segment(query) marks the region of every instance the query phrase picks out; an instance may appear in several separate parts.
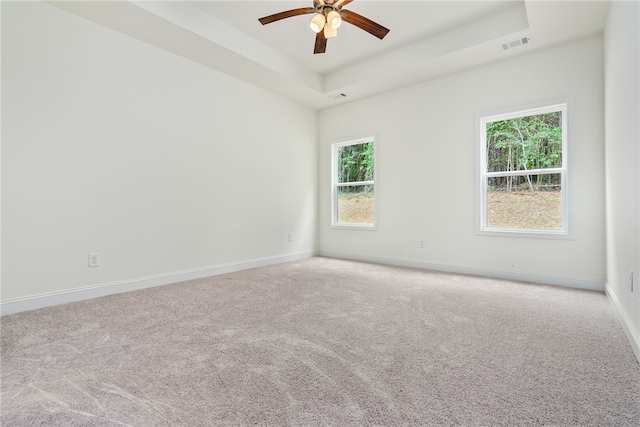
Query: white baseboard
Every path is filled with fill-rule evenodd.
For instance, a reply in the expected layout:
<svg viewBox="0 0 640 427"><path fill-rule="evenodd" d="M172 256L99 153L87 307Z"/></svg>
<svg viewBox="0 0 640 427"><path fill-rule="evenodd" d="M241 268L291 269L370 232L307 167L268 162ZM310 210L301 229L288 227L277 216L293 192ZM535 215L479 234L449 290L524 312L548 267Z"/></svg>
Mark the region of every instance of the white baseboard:
<svg viewBox="0 0 640 427"><path fill-rule="evenodd" d="M6 315L61 304L95 298L103 296L180 282L228 273L276 264L310 258L317 254L312 251L302 252L278 256L250 260L170 273L159 275L107 283L26 297L7 300L0 302L0 315Z"/></svg>
<svg viewBox="0 0 640 427"><path fill-rule="evenodd" d="M635 328L631 319L626 314L612 288L607 283L605 291L608 298L629 341L633 351L639 363L640 363L640 332Z"/></svg>
<svg viewBox="0 0 640 427"><path fill-rule="evenodd" d="M327 257L383 264L432 270L509 280L559 286L604 292L605 289L604 282L566 277L525 273L509 271L496 270L465 266L453 264L448 264L403 258L367 256L365 255L328 251L320 251L318 255Z"/></svg>

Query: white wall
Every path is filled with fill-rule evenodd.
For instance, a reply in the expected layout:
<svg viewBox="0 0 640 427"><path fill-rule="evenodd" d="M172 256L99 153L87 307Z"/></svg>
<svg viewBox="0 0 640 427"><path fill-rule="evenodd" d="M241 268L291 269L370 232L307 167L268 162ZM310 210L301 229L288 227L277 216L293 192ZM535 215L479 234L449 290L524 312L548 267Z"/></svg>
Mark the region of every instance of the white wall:
<svg viewBox="0 0 640 427"><path fill-rule="evenodd" d="M325 254L595 288L604 282L637 351L640 346L640 280L632 294L628 274L640 275L640 174L638 2L612 2L604 40L604 78L602 39L596 37L515 58L320 112L320 143L316 148L318 116L311 110L154 47L43 3L2 2L2 306L20 301L48 300L105 285L122 290L165 276L166 280L310 255L318 237L321 253ZM475 233L476 114L569 97L572 101L572 160L574 240L555 240L480 236ZM332 141L377 132L379 220L378 231L330 229L329 145ZM101 252L102 266L87 268L87 252ZM605 252L604 183L605 147L607 188L606 257ZM428 242L425 249L417 248L420 240ZM294 242L287 242L287 233L294 233Z"/></svg>
<svg viewBox="0 0 640 427"><path fill-rule="evenodd" d="M312 254L316 246L317 180L317 112L137 40L95 24L44 3L2 1L2 298L4 303L35 296L59 294L82 288L201 270L238 263L265 262ZM101 253L101 267L87 268L88 252ZM292 243L287 242L287 232L295 235Z"/></svg>
<svg viewBox="0 0 640 427"><path fill-rule="evenodd" d="M640 175L640 90L639 86L640 72L640 7L638 2L625 2L615 1L611 3L605 31L605 110L607 217L607 291L620 312L622 323L626 328L637 356L640 361L640 279ZM636 276L635 291L631 292L630 271Z"/></svg>
<svg viewBox="0 0 640 427"><path fill-rule="evenodd" d="M602 37L592 37L561 46L507 59L503 61L363 100L321 111L319 118L320 139L319 152L319 247L322 254L437 268L598 289L603 289L605 274L605 242ZM573 239L569 240L481 236L476 234L476 115L571 97L570 147L573 194L572 210ZM334 229L330 227L330 142L371 131L377 131L378 169L376 193L379 203L378 231ZM418 240L426 240L426 249L418 248Z"/></svg>

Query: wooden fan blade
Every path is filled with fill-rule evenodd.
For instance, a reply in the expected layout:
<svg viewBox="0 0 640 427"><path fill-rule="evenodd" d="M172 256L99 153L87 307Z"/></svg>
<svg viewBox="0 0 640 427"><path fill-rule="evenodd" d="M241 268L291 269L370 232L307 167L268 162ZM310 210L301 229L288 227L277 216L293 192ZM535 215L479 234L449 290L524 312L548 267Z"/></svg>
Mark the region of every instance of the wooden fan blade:
<svg viewBox="0 0 640 427"><path fill-rule="evenodd" d="M316 36L315 44L314 49L314 54L324 53L326 52L326 48L327 40L324 34L324 31L320 31Z"/></svg>
<svg viewBox="0 0 640 427"><path fill-rule="evenodd" d="M302 8L294 9L259 18L260 24L264 25L283 19L305 14L314 13L316 10L310 7Z"/></svg>
<svg viewBox="0 0 640 427"><path fill-rule="evenodd" d="M337 9L341 7L343 7L348 4L352 2L354 0L339 0L334 3L334 7Z"/></svg>
<svg viewBox="0 0 640 427"><path fill-rule="evenodd" d="M390 30L371 20L365 17L354 12L345 10L341 10L341 14L343 15L342 19L347 22L381 39L385 37Z"/></svg>

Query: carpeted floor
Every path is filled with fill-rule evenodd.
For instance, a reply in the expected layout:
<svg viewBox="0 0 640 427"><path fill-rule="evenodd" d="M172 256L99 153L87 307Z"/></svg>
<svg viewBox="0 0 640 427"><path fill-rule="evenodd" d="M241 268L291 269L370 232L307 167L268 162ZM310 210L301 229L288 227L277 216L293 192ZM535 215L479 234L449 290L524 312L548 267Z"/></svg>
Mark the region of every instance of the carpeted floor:
<svg viewBox="0 0 640 427"><path fill-rule="evenodd" d="M1 320L1 425L6 426L202 426L258 425L271 426L549 425L640 426L640 368L604 294L591 292L323 258L310 259L5 316Z"/></svg>

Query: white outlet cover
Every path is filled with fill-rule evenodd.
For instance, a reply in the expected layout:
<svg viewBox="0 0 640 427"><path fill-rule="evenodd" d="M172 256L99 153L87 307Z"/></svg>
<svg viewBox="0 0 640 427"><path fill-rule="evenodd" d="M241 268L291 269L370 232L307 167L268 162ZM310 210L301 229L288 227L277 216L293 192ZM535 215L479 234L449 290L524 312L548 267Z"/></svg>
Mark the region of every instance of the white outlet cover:
<svg viewBox="0 0 640 427"><path fill-rule="evenodd" d="M100 265L100 254L98 253L89 253L88 262L89 267L95 267Z"/></svg>

